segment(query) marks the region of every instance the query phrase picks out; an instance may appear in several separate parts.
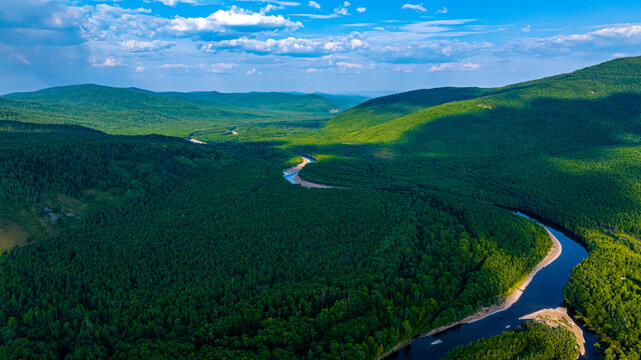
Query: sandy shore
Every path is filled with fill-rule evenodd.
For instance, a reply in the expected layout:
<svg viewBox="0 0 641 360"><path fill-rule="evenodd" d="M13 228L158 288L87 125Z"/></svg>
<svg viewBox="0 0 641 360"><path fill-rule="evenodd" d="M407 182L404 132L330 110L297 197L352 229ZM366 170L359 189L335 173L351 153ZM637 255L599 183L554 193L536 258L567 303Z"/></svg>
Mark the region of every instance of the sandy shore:
<svg viewBox="0 0 641 360"><path fill-rule="evenodd" d="M303 161L295 166L287 169L285 171L290 174L300 171L303 168L308 164L311 162L308 158L302 157Z"/></svg>
<svg viewBox="0 0 641 360"><path fill-rule="evenodd" d="M577 344L579 346L581 355L585 355L585 341L582 330L568 314L568 309L564 307L560 307L555 309L544 309L521 317L520 320L534 320L552 327L563 326L572 332L576 336Z"/></svg>
<svg viewBox="0 0 641 360"><path fill-rule="evenodd" d="M198 139L190 138L189 141L193 143L200 144L206 144L205 142L197 140Z"/></svg>
<svg viewBox="0 0 641 360"><path fill-rule="evenodd" d="M531 272L527 275L523 281L512 290L496 305L484 308L472 315L461 320L438 327L425 334L421 334L420 338L434 335L459 325L475 322L483 319L496 313L509 309L521 296L534 277L538 272L556 260L562 252L562 245L554 235L546 228L545 229L553 242L553 244L545 258L535 266ZM383 359L407 345L413 341L413 339L399 343L391 350L380 356L378 359Z"/></svg>

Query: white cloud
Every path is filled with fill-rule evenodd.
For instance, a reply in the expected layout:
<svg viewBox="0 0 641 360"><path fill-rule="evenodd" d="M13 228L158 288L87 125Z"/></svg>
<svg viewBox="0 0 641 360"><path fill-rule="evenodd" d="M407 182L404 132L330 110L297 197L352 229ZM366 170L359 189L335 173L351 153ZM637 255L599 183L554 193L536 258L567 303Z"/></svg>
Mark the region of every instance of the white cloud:
<svg viewBox="0 0 641 360"><path fill-rule="evenodd" d="M319 73L323 71L323 69L315 68L308 68L306 71L306 73Z"/></svg>
<svg viewBox="0 0 641 360"><path fill-rule="evenodd" d="M358 33L353 33L348 36L333 37L327 38L300 38L290 37L278 40L274 39L260 40L243 37L243 38L206 43L201 46L201 49L211 52L215 52L221 50L230 50L241 51L263 55L270 54L307 57L316 57L332 53L353 51L367 48L369 45L364 41L360 39Z"/></svg>
<svg viewBox="0 0 641 360"><path fill-rule="evenodd" d="M174 7L179 3L183 3L194 4L198 3L194 0L155 0L156 2L160 2L164 4L165 5Z"/></svg>
<svg viewBox="0 0 641 360"><path fill-rule="evenodd" d="M158 67L159 69L168 70L177 70L175 69L182 70L187 70L191 67L189 65L185 64L164 64Z"/></svg>
<svg viewBox="0 0 641 360"><path fill-rule="evenodd" d="M282 29L298 29L304 26L299 22L294 22L280 15L266 15L263 13L256 13L233 6L230 10L219 10L205 18L186 18L178 16L171 20L165 30L178 34L184 34L208 32L224 32L229 29L236 30L241 30L246 29L251 31L255 29L271 30Z"/></svg>
<svg viewBox="0 0 641 360"><path fill-rule="evenodd" d="M345 0L342 5L342 6L335 8L333 13L329 14L292 14L292 16L298 16L307 17L313 19L327 19L336 18L340 16L345 16L350 15L348 9L351 5L351 3ZM313 3L318 4L312 1L310 4L311 7L316 7L311 5ZM319 6L318 8L320 8L320 4Z"/></svg>
<svg viewBox="0 0 641 360"><path fill-rule="evenodd" d="M443 7L442 9L436 11L437 14L446 14L448 13L448 9L447 7Z"/></svg>
<svg viewBox="0 0 641 360"><path fill-rule="evenodd" d="M363 70L370 69L374 69L374 65L373 64L369 65L363 65L359 63L341 61L336 63L337 70L341 73L352 72L359 73Z"/></svg>
<svg viewBox="0 0 641 360"><path fill-rule="evenodd" d="M211 64L205 67L207 71L212 73L219 74L228 74L234 72L234 71L237 66L237 64L233 63L218 63L214 64Z"/></svg>
<svg viewBox="0 0 641 360"><path fill-rule="evenodd" d="M398 45L388 45L378 49L373 57L379 61L397 64L405 64L434 63L460 61L471 56L477 55L485 51L489 51L494 48L494 44L489 42L464 42L457 40L436 40L434 41L408 42L401 43Z"/></svg>
<svg viewBox="0 0 641 360"><path fill-rule="evenodd" d="M309 1L308 6L316 9L321 9L321 8L320 4L314 1Z"/></svg>
<svg viewBox="0 0 641 360"><path fill-rule="evenodd" d="M121 43L121 47L125 50L135 52L141 52L154 51L164 49L168 49L175 45L175 42L164 41L160 40L146 41L130 40L126 40Z"/></svg>
<svg viewBox="0 0 641 360"><path fill-rule="evenodd" d="M367 9L364 7L359 7L355 10L359 13L363 13L366 12Z"/></svg>
<svg viewBox="0 0 641 360"><path fill-rule="evenodd" d="M145 67L143 66L137 66L135 70L135 73L140 73L145 71Z"/></svg>
<svg viewBox="0 0 641 360"><path fill-rule="evenodd" d="M467 23L477 21L474 19L453 19L449 20L440 20L422 21L408 24L400 26L399 29L409 32L417 34L423 34L442 33L449 32L453 29L448 26L455 26L467 24Z"/></svg>
<svg viewBox="0 0 641 360"><path fill-rule="evenodd" d="M531 31L531 25L527 24L529 25L524 26L526 27L521 28L522 33L523 32L527 32L526 33Z"/></svg>
<svg viewBox="0 0 641 360"><path fill-rule="evenodd" d="M347 1L344 1L343 5L340 7L334 9L334 14L338 15L342 15L344 16L349 15L348 8L351 4Z"/></svg>
<svg viewBox="0 0 641 360"><path fill-rule="evenodd" d="M284 6L282 5L278 6L271 4L269 4L263 8L261 8L260 13L263 14L270 12L275 10L284 9Z"/></svg>
<svg viewBox="0 0 641 360"><path fill-rule="evenodd" d="M363 65L356 63L341 62L337 62L336 64L339 68L340 67L351 69L363 69L364 67Z"/></svg>
<svg viewBox="0 0 641 360"><path fill-rule="evenodd" d="M637 51L641 43L641 25L633 24L621 24L619 25L606 27L582 34L559 35L550 37L540 38L526 38L514 40L506 46L506 50L513 51L539 54L560 55L576 52L594 52L605 51L606 53L611 51L620 52L629 50Z"/></svg>
<svg viewBox="0 0 641 360"><path fill-rule="evenodd" d="M120 65L120 64L117 60L112 57L108 57L103 60L105 61L99 62L97 61L95 57L90 57L89 59L92 66L95 67L101 68L108 67L114 67Z"/></svg>
<svg viewBox="0 0 641 360"><path fill-rule="evenodd" d="M476 70L480 68L480 64L469 63L445 63L434 65L427 71L431 72L454 71L471 71Z"/></svg>
<svg viewBox="0 0 641 360"><path fill-rule="evenodd" d="M405 9L414 10L420 12L427 12L427 10L424 6L423 8L423 3L419 3L421 4L404 4L401 8L401 9Z"/></svg>

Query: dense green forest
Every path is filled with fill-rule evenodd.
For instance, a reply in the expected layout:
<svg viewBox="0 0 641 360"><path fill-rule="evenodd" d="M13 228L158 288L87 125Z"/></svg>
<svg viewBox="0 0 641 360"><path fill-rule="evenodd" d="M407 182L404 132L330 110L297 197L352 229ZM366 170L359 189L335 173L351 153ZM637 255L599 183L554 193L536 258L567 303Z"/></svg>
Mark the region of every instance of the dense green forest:
<svg viewBox="0 0 641 360"><path fill-rule="evenodd" d="M512 360L516 359L523 360L575 360L579 355L579 350L576 345L576 341L573 334L563 327L553 328L530 320L515 329L494 337L482 339L474 343L462 346L448 353L445 360Z"/></svg>
<svg viewBox="0 0 641 360"><path fill-rule="evenodd" d="M301 189L283 181L280 166L258 158L284 158L276 149L261 153L247 144L244 155L230 153L231 145L203 146L164 136L113 136L75 126L43 125L5 121L0 123L0 204L19 203L37 206L46 198L68 198L56 211L66 212L67 203L81 204L82 212L69 219L62 217L53 224L56 232L0 255L0 356L5 359L176 358L278 358L372 358L423 331L473 313L479 306L491 304L517 281L546 254L551 241L537 224L492 206L422 190L400 194L363 189Z"/></svg>
<svg viewBox="0 0 641 360"><path fill-rule="evenodd" d="M400 190L423 189L440 190L468 198L524 209L560 223L580 236L590 249L590 258L576 268L565 290L565 298L577 311L579 317L596 330L604 344L606 359L640 359L641 349L641 193L639 183L641 170L641 58L623 58L573 73L498 89L497 93L469 100L442 104L354 132L345 132L343 138L332 128L332 143L311 141L305 146L299 138L294 147L297 151L317 154L322 161L304 169L300 175L308 180L345 186Z"/></svg>

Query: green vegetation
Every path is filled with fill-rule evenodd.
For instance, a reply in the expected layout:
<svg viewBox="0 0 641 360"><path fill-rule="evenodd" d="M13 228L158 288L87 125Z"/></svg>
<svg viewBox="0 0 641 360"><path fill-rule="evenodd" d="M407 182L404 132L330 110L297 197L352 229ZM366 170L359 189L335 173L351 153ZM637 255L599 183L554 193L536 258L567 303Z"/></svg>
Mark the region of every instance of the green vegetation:
<svg viewBox="0 0 641 360"><path fill-rule="evenodd" d="M565 290L566 300L589 326L594 328L605 343L607 359L639 359L641 352L641 247L641 194L639 183L641 175L641 58L627 58L613 61L573 73L503 88L498 93L470 100L444 104L334 138L335 144L320 143L297 146L295 150L335 156L304 169L301 175L307 180L347 186L402 190L425 189L444 191L464 197L525 209L561 224L578 234L589 247L591 257L576 268Z"/></svg>
<svg viewBox="0 0 641 360"><path fill-rule="evenodd" d="M553 328L531 321L523 324L515 329L494 337L482 339L474 343L457 348L446 356L445 360L512 360L516 359L523 360L575 360L579 355L579 350L574 335L564 327Z"/></svg>
<svg viewBox="0 0 641 360"><path fill-rule="evenodd" d="M465 316L493 302L546 254L551 242L543 230L534 223L491 206L424 191L398 194L368 190L320 190L295 188L282 179L281 167L266 161L225 152L235 147L224 143L218 149L164 136L112 136L75 126L42 125L0 121L0 151L1 204L8 200L32 206L46 199L61 199L59 213L66 206L85 207L80 217L56 220L56 233L0 255L0 358L76 359L101 358L153 359L161 357L277 359L292 358L372 358L425 330ZM249 144L238 148L254 156L288 158L278 151L260 153Z"/></svg>

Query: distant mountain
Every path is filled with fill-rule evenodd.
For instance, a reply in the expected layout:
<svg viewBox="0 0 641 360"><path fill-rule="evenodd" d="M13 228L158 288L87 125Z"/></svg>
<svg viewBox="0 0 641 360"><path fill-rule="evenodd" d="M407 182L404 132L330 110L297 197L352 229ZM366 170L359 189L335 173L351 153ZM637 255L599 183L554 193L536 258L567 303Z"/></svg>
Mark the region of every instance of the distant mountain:
<svg viewBox="0 0 641 360"><path fill-rule="evenodd" d="M117 134L146 134L153 133L184 136L199 130L204 130L232 128L243 124L273 122L292 122L310 120L328 119L336 113L360 100L350 97L336 97L334 103L319 95L295 95L280 93L225 94L216 92L200 93L158 93L135 88L115 88L90 84L49 88L34 92L9 94L4 96L4 102L0 104L0 113L13 114L7 119L40 123L76 124Z"/></svg>
<svg viewBox="0 0 641 360"><path fill-rule="evenodd" d="M226 93L213 91L211 92L166 92L161 94L176 98L184 98L234 106L259 110L315 113L322 114L330 114L346 110L368 99L354 96L327 95L325 94L298 94L275 92Z"/></svg>

